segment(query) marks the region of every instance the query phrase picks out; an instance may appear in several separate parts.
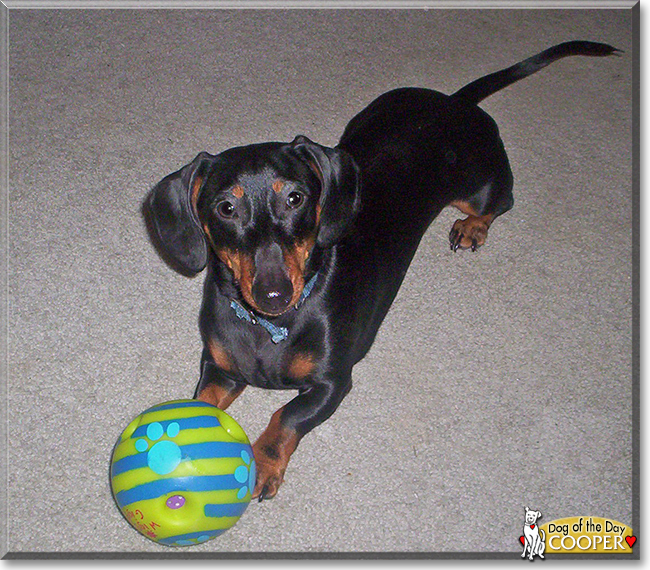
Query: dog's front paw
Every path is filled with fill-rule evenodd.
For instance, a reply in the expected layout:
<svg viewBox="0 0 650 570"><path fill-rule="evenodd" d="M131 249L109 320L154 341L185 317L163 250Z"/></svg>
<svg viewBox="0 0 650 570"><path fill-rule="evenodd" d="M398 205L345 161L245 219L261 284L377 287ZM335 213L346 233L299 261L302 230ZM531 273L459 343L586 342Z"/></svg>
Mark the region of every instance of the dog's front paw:
<svg viewBox="0 0 650 570"><path fill-rule="evenodd" d="M269 456L269 449L265 449L261 446L255 445L253 449L255 457L257 469L256 484L251 498L261 501L273 498L277 493L284 479L284 475L287 464Z"/></svg>
<svg viewBox="0 0 650 570"><path fill-rule="evenodd" d="M285 426L281 420L283 409L279 409L272 417L268 427L260 436L253 446L253 450L257 467L257 476L255 488L252 497L261 500L273 498L277 494L278 490L284 479L284 475L291 456L298 444L300 437L296 431Z"/></svg>
<svg viewBox="0 0 650 570"><path fill-rule="evenodd" d="M449 235L450 249L455 252L459 249L470 249L475 252L479 247L485 243L487 236L489 226L486 222L483 217L470 216L464 220L457 220L453 225Z"/></svg>

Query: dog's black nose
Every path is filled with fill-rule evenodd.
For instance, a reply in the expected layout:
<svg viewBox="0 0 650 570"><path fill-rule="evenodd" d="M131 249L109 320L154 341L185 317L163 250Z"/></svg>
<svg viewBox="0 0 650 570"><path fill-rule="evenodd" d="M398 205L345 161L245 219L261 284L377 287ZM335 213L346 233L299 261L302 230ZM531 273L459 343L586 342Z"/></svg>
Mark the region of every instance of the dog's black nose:
<svg viewBox="0 0 650 570"><path fill-rule="evenodd" d="M291 281L284 275L267 275L257 276L252 285L252 294L256 304L262 312L273 315L277 315L286 310L293 296L293 287Z"/></svg>

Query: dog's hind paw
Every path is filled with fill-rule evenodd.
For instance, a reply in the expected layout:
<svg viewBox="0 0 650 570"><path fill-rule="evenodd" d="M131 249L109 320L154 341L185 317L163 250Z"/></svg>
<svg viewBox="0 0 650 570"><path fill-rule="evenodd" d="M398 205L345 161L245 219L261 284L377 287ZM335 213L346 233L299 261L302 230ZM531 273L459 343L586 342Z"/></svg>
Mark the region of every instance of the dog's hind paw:
<svg viewBox="0 0 650 570"><path fill-rule="evenodd" d="M456 220L449 234L450 249L455 252L459 249L470 249L474 252L486 241L489 224L484 216L469 216L464 220Z"/></svg>

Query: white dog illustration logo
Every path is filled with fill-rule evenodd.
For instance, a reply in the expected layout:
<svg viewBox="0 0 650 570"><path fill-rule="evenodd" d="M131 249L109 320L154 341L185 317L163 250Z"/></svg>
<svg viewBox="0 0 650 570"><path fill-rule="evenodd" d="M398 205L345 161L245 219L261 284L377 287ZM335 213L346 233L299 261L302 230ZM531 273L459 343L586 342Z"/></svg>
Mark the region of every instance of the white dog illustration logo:
<svg viewBox="0 0 650 570"><path fill-rule="evenodd" d="M523 529L523 537L521 537L524 546L522 555L522 559L526 557L527 551L530 562L536 554L539 558L544 559L543 553L545 549L545 534L543 530L540 530L537 524L537 520L542 517L542 512L531 510L525 506L525 521Z"/></svg>

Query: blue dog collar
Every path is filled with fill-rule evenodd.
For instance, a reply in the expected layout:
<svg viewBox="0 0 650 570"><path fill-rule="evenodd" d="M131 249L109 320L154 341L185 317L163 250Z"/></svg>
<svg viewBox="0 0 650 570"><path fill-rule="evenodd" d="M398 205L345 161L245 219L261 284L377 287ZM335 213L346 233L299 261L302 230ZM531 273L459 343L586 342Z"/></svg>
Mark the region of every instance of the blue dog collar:
<svg viewBox="0 0 650 570"><path fill-rule="evenodd" d="M238 301L232 300L230 305L238 318L246 321L254 325L258 325L264 328L271 335L271 339L273 343L277 344L285 340L288 336L288 329L285 327L278 327L266 319L256 315L242 306ZM305 286L298 302L294 308L297 310L310 295L315 285L319 273L316 273Z"/></svg>

